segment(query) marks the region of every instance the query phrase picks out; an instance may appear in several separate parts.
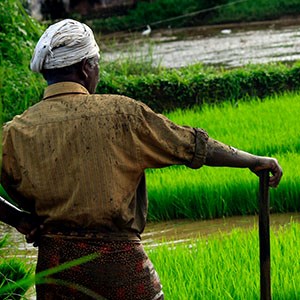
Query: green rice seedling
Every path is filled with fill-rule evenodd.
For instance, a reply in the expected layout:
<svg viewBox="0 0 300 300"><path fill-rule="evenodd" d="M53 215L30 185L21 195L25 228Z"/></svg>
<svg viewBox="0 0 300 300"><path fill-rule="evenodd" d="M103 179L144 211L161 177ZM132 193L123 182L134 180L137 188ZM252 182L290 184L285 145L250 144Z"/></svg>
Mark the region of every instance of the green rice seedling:
<svg viewBox="0 0 300 300"><path fill-rule="evenodd" d="M296 152L300 152L300 133L297 126L298 120L298 116L295 112L300 111L300 94L296 93L288 93L284 95L271 97L264 100L253 99L253 101L231 103L230 101L217 105L206 105L188 110L184 110L178 109L173 112L167 113L168 117L176 123L183 125L189 125L206 129L211 137L259 155L268 155L276 153Z"/></svg>
<svg viewBox="0 0 300 300"><path fill-rule="evenodd" d="M1 102L3 103L2 116L4 122L11 120L16 114L20 114L26 110L30 106L36 103L41 97L42 99L43 89L46 85L41 76L28 70L28 66L17 66L13 65L9 62L6 62L2 65L5 70L5 78L3 86L0 97L1 97Z"/></svg>
<svg viewBox="0 0 300 300"><path fill-rule="evenodd" d="M280 186L275 190L271 190L271 206L272 212L296 211L300 210L299 201L299 189L300 177L296 167L300 162L300 138L296 111L300 110L299 94L288 94L283 96L268 99L264 101L242 102L236 106L228 103L213 107L206 106L201 109L197 108L185 111L179 110L169 114L170 119L182 125L187 124L197 127L202 127L208 130L212 137L259 155L271 155L276 157L283 167L284 175ZM147 175L149 198L149 220L163 220L175 218L183 218L202 219L241 214L252 214L258 211L257 199L258 183L258 178L248 170L227 168L216 168L204 167L199 170L193 170L183 167L171 167L158 170L147 170Z"/></svg>
<svg viewBox="0 0 300 300"><path fill-rule="evenodd" d="M21 299L27 291L31 285L30 283L19 285L16 281L27 279L29 278L33 270L29 268L27 264L21 260L16 258L12 258L8 259L1 258L0 261L0 299L10 299L14 300L17 299ZM6 286L10 286L5 291L1 289Z"/></svg>
<svg viewBox="0 0 300 300"><path fill-rule="evenodd" d="M165 220L177 218L204 219L215 218L225 216L254 214L258 212L258 177L248 170L242 169L204 167L199 170L193 170L183 167L173 167L165 169L147 172L147 176L149 199L149 220ZM283 156L276 154L285 172L280 185L277 189L270 191L271 207L271 212L276 212L299 211L299 204L300 192L298 187L300 183L300 175L296 168L300 162L300 155L291 153Z"/></svg>
<svg viewBox="0 0 300 300"><path fill-rule="evenodd" d="M6 234L0 238L0 244L0 299L9 299L13 300L22 298L28 290L31 285L32 284L28 283L20 286L17 282L21 280L27 280L31 275L34 269L28 265L26 261L16 257L8 258L6 257L7 253L7 249L3 247L7 247L10 241L9 236ZM10 287L3 290L3 288L9 286Z"/></svg>
<svg viewBox="0 0 300 300"><path fill-rule="evenodd" d="M160 276L166 299L179 300L218 299L227 300L232 299L239 300L254 300L259 299L260 287L259 274L259 252L258 229L255 225L253 229L246 231L237 228L228 234L222 234L211 237L200 237L196 240L190 241L190 244L165 244L155 247L147 245L146 249ZM298 257L300 224L292 222L276 230L271 228L271 272L272 300L291 300L300 299L300 289L298 283L300 279L300 265Z"/></svg>

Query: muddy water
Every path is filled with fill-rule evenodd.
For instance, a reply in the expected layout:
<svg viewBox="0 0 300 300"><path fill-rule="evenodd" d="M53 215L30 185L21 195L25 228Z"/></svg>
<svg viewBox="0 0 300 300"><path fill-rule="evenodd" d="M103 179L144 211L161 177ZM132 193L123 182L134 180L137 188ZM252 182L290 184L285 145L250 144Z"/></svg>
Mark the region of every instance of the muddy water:
<svg viewBox="0 0 300 300"><path fill-rule="evenodd" d="M148 246L155 245L162 243L173 242L178 243L189 242L189 240L203 237L217 235L221 233L228 233L235 228L239 228L247 230L258 226L258 216L246 216L242 217L238 216L227 218L199 221L181 220L153 223L148 223L142 237L143 243ZM31 258L34 260L36 259L37 249L26 243L25 239L22 235L12 228L0 222L0 234L1 238L5 233L8 233L12 242L6 247L7 255ZM292 221L300 223L300 213L288 213L286 214L272 214L270 217L270 225L271 229L276 229L278 226L286 224Z"/></svg>
<svg viewBox="0 0 300 300"><path fill-rule="evenodd" d="M242 217L238 216L234 217L217 219L200 221L194 221L184 220L153 223L148 224L143 235L143 243L150 246L168 242L184 243L188 243L191 239L195 239L203 237L212 236L224 233L230 233L233 229L238 228L245 230L249 229L258 228L258 216L246 216ZM270 215L270 228L275 230L280 226L282 226L291 222L300 222L300 213L289 213L285 214L274 214Z"/></svg>
<svg viewBox="0 0 300 300"><path fill-rule="evenodd" d="M300 59L300 20L296 19L286 22L280 21L233 25L204 27L200 27L175 30L170 29L157 31L153 30L149 36L145 38L139 33L116 36L111 36L103 37L102 43L103 55L104 59L110 61L122 57L137 57L138 55L147 56L151 52L152 59L154 64L159 64L166 67L172 67L176 68L201 62L206 65L221 65L225 67L232 67L241 66L250 63L254 64L278 61L286 62L289 61L296 61ZM110 47L107 40L116 39L115 47Z"/></svg>

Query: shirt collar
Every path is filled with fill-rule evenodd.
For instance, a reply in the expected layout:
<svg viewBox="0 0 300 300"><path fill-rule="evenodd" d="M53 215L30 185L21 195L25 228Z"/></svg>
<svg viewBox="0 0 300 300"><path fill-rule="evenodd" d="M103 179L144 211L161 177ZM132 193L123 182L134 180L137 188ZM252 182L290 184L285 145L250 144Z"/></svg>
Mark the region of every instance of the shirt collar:
<svg viewBox="0 0 300 300"><path fill-rule="evenodd" d="M89 95L88 91L85 87L78 83L72 82L61 82L53 84L52 84L47 87L44 92L43 100L54 97L59 95L74 94L82 94Z"/></svg>

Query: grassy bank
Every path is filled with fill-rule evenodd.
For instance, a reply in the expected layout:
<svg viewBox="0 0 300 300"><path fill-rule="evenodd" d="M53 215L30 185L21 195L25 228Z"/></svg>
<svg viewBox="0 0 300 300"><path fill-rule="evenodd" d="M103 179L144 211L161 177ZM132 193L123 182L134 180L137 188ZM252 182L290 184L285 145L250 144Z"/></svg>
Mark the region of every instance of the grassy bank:
<svg viewBox="0 0 300 300"><path fill-rule="evenodd" d="M4 122L10 120L13 116L22 112L30 106L38 101L43 91L45 85L44 81L40 75L32 73L29 69L29 64L35 44L42 32L42 27L30 17L28 15L23 8L19 0L3 0L0 4L0 73L1 77L0 82L1 91L0 96L0 100L2 104L2 119Z"/></svg>
<svg viewBox="0 0 300 300"><path fill-rule="evenodd" d="M249 231L234 230L229 234L222 234L218 237L205 238L200 236L198 240L191 241L189 245L169 244L150 249L146 249L161 278L166 299L179 300L217 299L228 300L254 300L259 299L260 288L259 277L259 252L258 229L254 228ZM293 300L300 299L300 289L298 283L300 279L300 266L298 256L300 227L299 223L292 223L282 227L277 231L271 229L271 272L272 300Z"/></svg>
<svg viewBox="0 0 300 300"><path fill-rule="evenodd" d="M270 98L264 101L240 102L235 106L227 103L222 106L207 106L185 111L179 110L169 114L170 119L180 124L205 128L212 137L238 148L260 155L274 156L278 159L284 169L284 175L280 186L276 189L271 191L271 208L273 212L300 211L299 201L300 193L298 187L300 183L299 173L296 168L300 162L299 150L300 148L297 116L295 112L300 110L300 94L289 94L281 97ZM258 211L258 178L248 170L240 169L203 167L199 170L193 170L183 167L170 167L165 169L147 170L147 176L149 199L149 220L165 220L177 218L205 219L226 216L252 214Z"/></svg>
<svg viewBox="0 0 300 300"><path fill-rule="evenodd" d="M264 98L271 95L283 93L286 91L292 91L299 90L300 74L300 64L297 62L291 65L287 65L280 63L275 63L256 65L248 65L241 68L236 68L229 70L208 67L198 64L178 69L160 69L157 74L152 73L142 74L132 74L130 68L127 68L127 73L120 74L113 70L108 72L104 69L97 90L98 93L111 93L122 94L144 102L157 112L171 111L177 108L187 108L196 105L211 104L229 101L237 101L241 99L251 99L254 97Z"/></svg>
<svg viewBox="0 0 300 300"><path fill-rule="evenodd" d="M160 28L166 28L170 27L177 28L187 26L195 26L213 24L218 24L236 22L244 22L276 19L285 16L296 16L300 14L300 0L294 0L285 1L279 0L224 0L204 1L190 0L186 1L174 0L157 0L155 1L139 1L136 7L123 16L115 16L108 18L100 18L90 21L91 26L98 32L105 33L124 30L131 31L140 30L149 24L155 29Z"/></svg>

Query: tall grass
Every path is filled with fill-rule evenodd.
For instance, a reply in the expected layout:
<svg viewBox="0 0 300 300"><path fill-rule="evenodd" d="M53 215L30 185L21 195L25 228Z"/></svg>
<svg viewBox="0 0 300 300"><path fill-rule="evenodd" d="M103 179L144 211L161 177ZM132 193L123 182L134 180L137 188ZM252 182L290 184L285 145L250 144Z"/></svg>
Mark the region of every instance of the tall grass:
<svg viewBox="0 0 300 300"><path fill-rule="evenodd" d="M260 290L259 275L259 253L258 230L255 226L252 230L244 231L237 229L228 234L206 238L200 236L198 240L192 241L190 245L165 245L154 248L145 248L159 273L166 299L179 300L217 299L224 300L253 300L259 299ZM272 300L295 300L300 299L300 288L298 283L300 279L300 267L298 250L300 246L300 224L293 222L282 227L277 231L271 229L271 272Z"/></svg>
<svg viewBox="0 0 300 300"><path fill-rule="evenodd" d="M268 155L277 157L285 172L280 185L277 189L271 191L271 212L300 211L300 192L298 188L300 181L300 175L297 167L300 162L300 134L298 130L297 112L300 108L299 94L288 94L283 96L268 99L263 102L255 100L251 102L242 102L237 105L226 104L222 106L197 108L186 111L178 110L167 115L174 121L180 124L190 125L207 129L210 136L238 148L260 155ZM153 170L147 170L147 176L149 199L149 220L165 220L177 218L205 219L225 216L253 214L258 211L257 195L258 189L258 178L247 169L215 168L205 166L199 170L193 170L183 167L175 167Z"/></svg>

